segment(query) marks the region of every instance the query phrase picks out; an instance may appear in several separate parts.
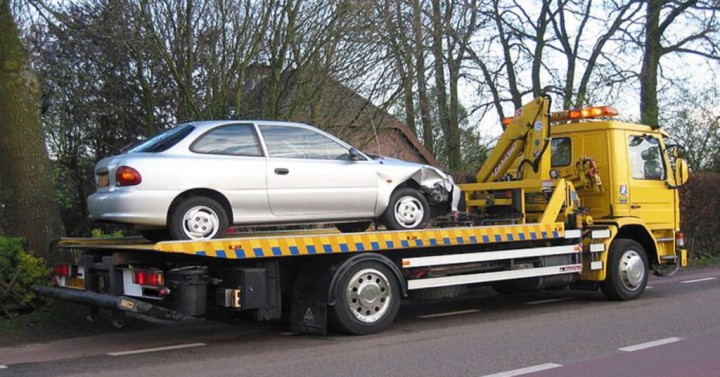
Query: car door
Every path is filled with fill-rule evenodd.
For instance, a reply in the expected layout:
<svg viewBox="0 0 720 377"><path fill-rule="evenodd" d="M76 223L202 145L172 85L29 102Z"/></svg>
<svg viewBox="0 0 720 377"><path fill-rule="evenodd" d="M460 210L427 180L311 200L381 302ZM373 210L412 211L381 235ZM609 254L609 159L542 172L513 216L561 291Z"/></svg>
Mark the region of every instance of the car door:
<svg viewBox="0 0 720 377"><path fill-rule="evenodd" d="M366 159L354 160L350 157L349 147L312 128L293 125L261 125L260 129L268 155L267 172L267 181L268 199L272 213L277 216L300 216L305 215L315 218L326 215L331 218L346 217L373 217L377 195L377 177L374 161Z"/></svg>

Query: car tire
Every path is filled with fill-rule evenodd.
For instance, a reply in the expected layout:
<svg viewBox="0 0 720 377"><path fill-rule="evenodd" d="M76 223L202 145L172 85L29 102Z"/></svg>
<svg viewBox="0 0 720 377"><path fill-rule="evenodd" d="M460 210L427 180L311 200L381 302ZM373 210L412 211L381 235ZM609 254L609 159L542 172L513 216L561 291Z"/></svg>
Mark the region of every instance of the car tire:
<svg viewBox="0 0 720 377"><path fill-rule="evenodd" d="M373 223L369 221L364 222L342 223L335 224L336 228L343 233L354 233L366 231L370 226Z"/></svg>
<svg viewBox="0 0 720 377"><path fill-rule="evenodd" d="M400 285L392 271L385 265L376 261L363 261L344 272L339 277L339 282L336 287L335 297L337 297L337 303L329 308L329 319L334 328L342 332L359 335L364 335L378 333L386 329L391 325L399 310L401 297Z"/></svg>
<svg viewBox="0 0 720 377"><path fill-rule="evenodd" d="M223 207L216 201L207 197L198 196L187 198L174 208L170 217L169 226L169 231L173 239L178 240L195 240L221 238L225 236L228 226L228 217Z"/></svg>
<svg viewBox="0 0 720 377"><path fill-rule="evenodd" d="M144 230L140 230L139 233L146 239L154 243L172 239L170 232L166 229L148 229Z"/></svg>
<svg viewBox="0 0 720 377"><path fill-rule="evenodd" d="M427 199L418 191L412 188L405 187L397 189L391 196L388 206L383 215L383 222L388 229L393 230L406 230L421 229L425 227L430 217L431 209Z"/></svg>
<svg viewBox="0 0 720 377"><path fill-rule="evenodd" d="M640 244L633 240L620 238L614 240L611 244L607 261L607 271L606 278L600 285L602 293L609 299L619 301L633 300L641 296L645 289L649 276L649 265L647 256L644 249Z"/></svg>

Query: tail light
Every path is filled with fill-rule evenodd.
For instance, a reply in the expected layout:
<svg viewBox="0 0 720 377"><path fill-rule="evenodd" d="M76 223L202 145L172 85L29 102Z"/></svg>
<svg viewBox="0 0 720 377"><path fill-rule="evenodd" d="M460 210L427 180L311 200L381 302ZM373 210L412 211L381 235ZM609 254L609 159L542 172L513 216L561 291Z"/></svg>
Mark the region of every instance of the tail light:
<svg viewBox="0 0 720 377"><path fill-rule="evenodd" d="M56 263L53 267L53 271L54 275L61 277L70 277L78 275L78 270L76 265L72 265L67 263Z"/></svg>
<svg viewBox="0 0 720 377"><path fill-rule="evenodd" d="M134 270L133 273L133 283L144 286L158 287L163 285L164 281L163 273L161 271L151 270Z"/></svg>
<svg viewBox="0 0 720 377"><path fill-rule="evenodd" d="M117 186L131 186L140 184L142 182L142 178L139 172L133 168L126 166L121 166L116 169L116 174L115 174Z"/></svg>
<svg viewBox="0 0 720 377"><path fill-rule="evenodd" d="M685 246L684 233L677 232L675 237L676 245L677 248L684 248Z"/></svg>

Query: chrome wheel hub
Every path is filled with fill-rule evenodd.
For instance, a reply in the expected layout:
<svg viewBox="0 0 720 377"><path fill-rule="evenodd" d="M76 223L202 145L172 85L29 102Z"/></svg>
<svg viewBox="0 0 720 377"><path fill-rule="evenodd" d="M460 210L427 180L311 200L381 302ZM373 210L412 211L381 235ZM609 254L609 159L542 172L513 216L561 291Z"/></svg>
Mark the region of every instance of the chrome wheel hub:
<svg viewBox="0 0 720 377"><path fill-rule="evenodd" d="M196 206L187 211L183 220L183 230L190 239L197 239L212 238L217 233L219 226L219 217L215 211L208 207L204 206Z"/></svg>
<svg viewBox="0 0 720 377"><path fill-rule="evenodd" d="M627 289L632 291L639 289L645 277L645 265L639 253L633 250L628 250L621 257L619 268L623 286Z"/></svg>
<svg viewBox="0 0 720 377"><path fill-rule="evenodd" d="M381 319L387 311L393 298L391 293L390 284L386 276L376 269L364 269L355 274L350 280L348 284L346 298L346 304L355 318L364 323L372 323Z"/></svg>

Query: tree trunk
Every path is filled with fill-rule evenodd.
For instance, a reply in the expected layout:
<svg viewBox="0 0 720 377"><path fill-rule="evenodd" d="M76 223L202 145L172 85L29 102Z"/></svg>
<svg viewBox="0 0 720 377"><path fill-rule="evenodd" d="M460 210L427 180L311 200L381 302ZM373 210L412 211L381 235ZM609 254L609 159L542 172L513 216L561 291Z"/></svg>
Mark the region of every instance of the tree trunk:
<svg viewBox="0 0 720 377"><path fill-rule="evenodd" d="M423 41L423 35L422 31L423 27L421 18L422 12L422 8L419 0L413 0L412 6L413 18L412 24L415 44L415 60L416 66L415 73L417 77L418 89L418 99L420 110L423 133L423 144L431 153L436 154L431 113L431 106L427 91L426 69L425 62L425 44Z"/></svg>
<svg viewBox="0 0 720 377"><path fill-rule="evenodd" d="M448 110L448 105L444 66L443 41L444 31L443 33L442 12L439 0L433 0L432 3L432 35L432 51L434 59L434 65L437 96L437 101L439 121L442 130L443 130L446 148L449 148L452 141L450 140L451 134ZM459 161L455 161L449 159L448 169L452 171L459 167Z"/></svg>
<svg viewBox="0 0 720 377"><path fill-rule="evenodd" d="M648 7L646 15L645 36L644 54L640 76L640 103L641 123L653 126L659 125L659 113L657 93L657 81L659 61L662 54L660 20L660 15L662 7L662 0L648 0Z"/></svg>
<svg viewBox="0 0 720 377"><path fill-rule="evenodd" d="M49 258L50 242L63 234L63 227L56 201L52 170L45 145L43 130L40 121L40 108L41 88L37 78L28 66L28 55L21 41L10 11L9 0L0 0L0 135L0 176L2 176L2 193L5 206L6 230L8 235L23 237L27 240L29 250L41 257Z"/></svg>

